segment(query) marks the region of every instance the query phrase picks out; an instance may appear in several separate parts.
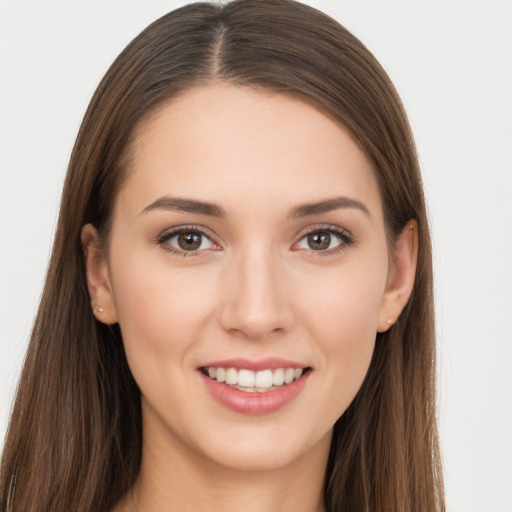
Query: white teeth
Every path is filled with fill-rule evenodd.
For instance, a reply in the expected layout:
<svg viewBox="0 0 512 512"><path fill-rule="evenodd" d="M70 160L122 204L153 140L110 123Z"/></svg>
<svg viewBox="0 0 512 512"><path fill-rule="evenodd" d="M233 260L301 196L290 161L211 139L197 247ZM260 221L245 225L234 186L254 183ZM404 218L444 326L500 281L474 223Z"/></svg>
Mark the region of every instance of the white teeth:
<svg viewBox="0 0 512 512"><path fill-rule="evenodd" d="M226 382L227 384L236 385L238 382L238 373L236 369L234 368L228 368L226 371Z"/></svg>
<svg viewBox="0 0 512 512"><path fill-rule="evenodd" d="M244 387L239 385L235 385L234 388L241 391L251 392L255 392L257 390L253 387Z"/></svg>
<svg viewBox="0 0 512 512"><path fill-rule="evenodd" d="M285 373L283 368L278 368L280 369L276 369L273 373L273 384L276 385L282 385L284 382L284 377Z"/></svg>
<svg viewBox="0 0 512 512"><path fill-rule="evenodd" d="M221 383L225 381L226 379L226 370L223 368L217 368L216 371L216 380Z"/></svg>
<svg viewBox="0 0 512 512"><path fill-rule="evenodd" d="M213 367L206 368L209 377L221 383L225 383L239 390L249 392L267 392L285 384L289 384L300 378L303 373L303 368L279 368L274 370L268 369L255 372L255 371L244 369Z"/></svg>
<svg viewBox="0 0 512 512"><path fill-rule="evenodd" d="M238 382L237 382L239 386L247 387L251 388L255 386L255 373L252 371L244 369L240 369L238 373ZM256 385L260 386L260 384Z"/></svg>
<svg viewBox="0 0 512 512"><path fill-rule="evenodd" d="M258 371L256 374L255 381L255 386L261 388L270 388L272 385L273 377L272 372L269 368L269 370Z"/></svg>

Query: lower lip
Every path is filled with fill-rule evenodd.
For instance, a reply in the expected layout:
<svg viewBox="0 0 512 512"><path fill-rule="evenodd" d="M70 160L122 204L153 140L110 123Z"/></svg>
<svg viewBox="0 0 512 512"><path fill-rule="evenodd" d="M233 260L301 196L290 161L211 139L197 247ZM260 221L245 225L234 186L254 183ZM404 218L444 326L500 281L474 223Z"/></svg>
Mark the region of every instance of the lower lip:
<svg viewBox="0 0 512 512"><path fill-rule="evenodd" d="M200 373L211 395L220 403L229 409L238 413L253 415L258 415L267 414L278 410L284 407L300 394L304 387L311 372L308 371L298 379L287 385L283 385L276 389L265 392L246 392L235 389L223 383L218 382L205 375L201 371Z"/></svg>

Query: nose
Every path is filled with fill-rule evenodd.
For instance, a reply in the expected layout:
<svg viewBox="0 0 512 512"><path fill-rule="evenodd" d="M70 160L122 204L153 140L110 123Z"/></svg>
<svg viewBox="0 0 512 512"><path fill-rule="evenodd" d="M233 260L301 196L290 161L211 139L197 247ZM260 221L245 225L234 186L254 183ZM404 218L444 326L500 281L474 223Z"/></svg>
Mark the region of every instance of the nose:
<svg viewBox="0 0 512 512"><path fill-rule="evenodd" d="M272 254L271 250L264 251L259 248L253 250L249 248L235 255L226 267L222 284L219 318L222 328L232 334L251 340L260 340L272 335L288 331L294 320L291 298L287 292L287 283L283 265L279 260L279 256Z"/></svg>

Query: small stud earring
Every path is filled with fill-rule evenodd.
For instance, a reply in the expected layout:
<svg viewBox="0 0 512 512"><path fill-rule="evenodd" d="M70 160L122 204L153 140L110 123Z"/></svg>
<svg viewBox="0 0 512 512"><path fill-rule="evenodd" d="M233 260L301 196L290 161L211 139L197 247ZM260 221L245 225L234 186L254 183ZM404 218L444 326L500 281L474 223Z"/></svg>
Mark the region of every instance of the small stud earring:
<svg viewBox="0 0 512 512"><path fill-rule="evenodd" d="M96 310L99 314L100 313L104 312L104 310L99 303L95 303Z"/></svg>
<svg viewBox="0 0 512 512"><path fill-rule="evenodd" d="M389 319L388 318L387 323L390 327L392 325L392 321L393 320Z"/></svg>

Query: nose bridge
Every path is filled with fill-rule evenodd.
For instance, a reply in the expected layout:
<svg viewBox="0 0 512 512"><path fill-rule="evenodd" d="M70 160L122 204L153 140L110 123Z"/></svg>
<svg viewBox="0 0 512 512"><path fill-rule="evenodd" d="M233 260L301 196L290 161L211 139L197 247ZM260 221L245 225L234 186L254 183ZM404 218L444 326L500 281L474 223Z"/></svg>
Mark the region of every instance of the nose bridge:
<svg viewBox="0 0 512 512"><path fill-rule="evenodd" d="M223 293L224 299L221 314L221 322L224 329L233 333L243 334L247 338L255 339L262 338L274 332L287 330L293 319L290 302L286 292L286 285L282 262L272 247L254 243L248 243L233 253L232 258L226 269L225 287Z"/></svg>

